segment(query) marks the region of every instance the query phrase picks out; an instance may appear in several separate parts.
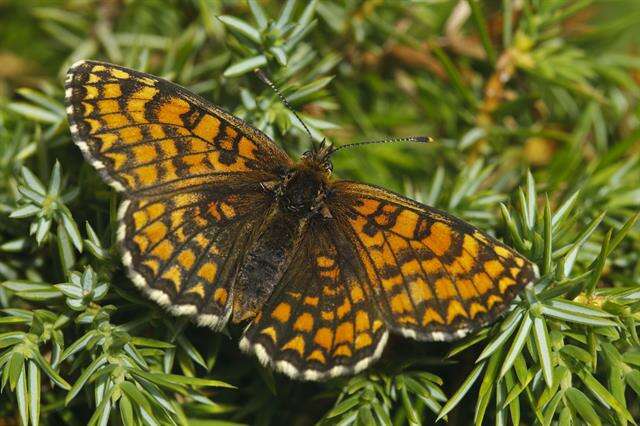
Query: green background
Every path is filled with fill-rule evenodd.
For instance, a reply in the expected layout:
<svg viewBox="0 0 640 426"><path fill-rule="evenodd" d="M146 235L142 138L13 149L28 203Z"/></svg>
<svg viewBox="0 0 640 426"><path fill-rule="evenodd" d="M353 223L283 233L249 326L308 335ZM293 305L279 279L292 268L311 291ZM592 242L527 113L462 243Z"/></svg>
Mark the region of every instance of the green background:
<svg viewBox="0 0 640 426"><path fill-rule="evenodd" d="M92 1L0 1L0 334L1 416L10 424L290 424L431 424L439 415L454 424L627 424L640 419L640 354L637 325L640 315L640 228L636 221L640 205L640 53L640 7L636 0L410 1ZM324 136L335 145L391 137L429 134L438 140L432 144L386 144L341 151L334 158L335 175L377 184L448 211L499 237L538 264L542 277L500 321L457 344L421 343L393 335L380 362L358 376L321 383L300 383L271 372L236 348L242 327L232 326L221 335L174 318L140 296L123 272L114 241L118 196L103 183L71 142L63 104L63 78L68 67L79 58L105 60L161 76L182 85L267 132L295 159L312 145L309 137L271 90L250 73L257 63L270 75L319 140Z"/></svg>

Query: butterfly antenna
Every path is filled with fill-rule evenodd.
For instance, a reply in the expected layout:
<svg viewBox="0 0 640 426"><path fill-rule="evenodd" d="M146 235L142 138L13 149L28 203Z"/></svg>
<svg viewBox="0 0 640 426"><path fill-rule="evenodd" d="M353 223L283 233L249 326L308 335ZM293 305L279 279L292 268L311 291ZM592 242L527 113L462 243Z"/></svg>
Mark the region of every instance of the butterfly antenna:
<svg viewBox="0 0 640 426"><path fill-rule="evenodd" d="M342 145L331 150L329 156L340 150L347 148L352 148L358 146L374 144L392 143L405 142L428 143L435 142L435 138L428 136L412 136L408 137L404 137L384 139L383 140L369 141L353 143Z"/></svg>
<svg viewBox="0 0 640 426"><path fill-rule="evenodd" d="M302 125L310 137L313 142L313 137L309 129L302 119L298 115L294 109L287 100L276 85L269 78L261 69L257 68L253 70L260 80L270 87L276 94L280 100L294 115L297 119Z"/></svg>

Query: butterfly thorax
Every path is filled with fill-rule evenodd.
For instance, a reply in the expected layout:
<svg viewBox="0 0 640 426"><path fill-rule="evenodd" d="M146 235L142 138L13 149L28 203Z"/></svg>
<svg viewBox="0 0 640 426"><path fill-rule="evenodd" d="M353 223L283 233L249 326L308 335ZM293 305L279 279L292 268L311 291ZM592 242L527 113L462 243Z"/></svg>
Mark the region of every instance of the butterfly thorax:
<svg viewBox="0 0 640 426"><path fill-rule="evenodd" d="M304 159L302 162L296 165L285 174L274 192L281 210L290 214L305 217L311 216L319 212L323 206L327 193L329 181L329 172L320 168L314 163Z"/></svg>

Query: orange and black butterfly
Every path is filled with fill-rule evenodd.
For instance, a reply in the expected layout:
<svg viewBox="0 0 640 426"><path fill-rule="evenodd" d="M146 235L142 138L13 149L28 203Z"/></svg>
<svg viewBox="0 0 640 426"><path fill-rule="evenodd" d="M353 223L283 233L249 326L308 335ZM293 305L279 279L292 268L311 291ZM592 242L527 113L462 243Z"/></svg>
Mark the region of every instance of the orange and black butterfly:
<svg viewBox="0 0 640 426"><path fill-rule="evenodd" d="M376 186L331 178L331 147L322 143L295 163L265 134L181 87L154 76L107 63L83 61L69 69L66 84L66 103L73 140L106 182L125 195L119 213L118 237L126 267L133 282L154 300L175 314L192 316L198 323L219 330L228 322L250 321L239 344L243 350L255 353L260 361L292 377L313 380L358 372L380 357L390 331L423 341L454 340L493 320L508 307L511 300L535 277L533 264L519 254L466 222Z"/></svg>

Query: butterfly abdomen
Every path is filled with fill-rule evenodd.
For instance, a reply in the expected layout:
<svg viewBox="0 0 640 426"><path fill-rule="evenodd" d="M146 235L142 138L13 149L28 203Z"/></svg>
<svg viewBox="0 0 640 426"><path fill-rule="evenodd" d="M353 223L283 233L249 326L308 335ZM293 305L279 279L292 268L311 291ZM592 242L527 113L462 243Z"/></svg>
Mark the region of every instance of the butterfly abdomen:
<svg viewBox="0 0 640 426"><path fill-rule="evenodd" d="M307 228L308 220L316 220L324 201L327 180L322 170L311 167L303 162L292 168L286 176L272 189L275 202L271 211L247 251L235 284L237 297L234 303L233 320L238 322L255 316L274 291L289 266L296 250Z"/></svg>
<svg viewBox="0 0 640 426"><path fill-rule="evenodd" d="M297 246L306 227L306 220L276 209L273 213L266 219L260 231L249 246L235 283L235 295L233 321L238 322L255 316L265 302L272 293L288 267L294 251Z"/></svg>

